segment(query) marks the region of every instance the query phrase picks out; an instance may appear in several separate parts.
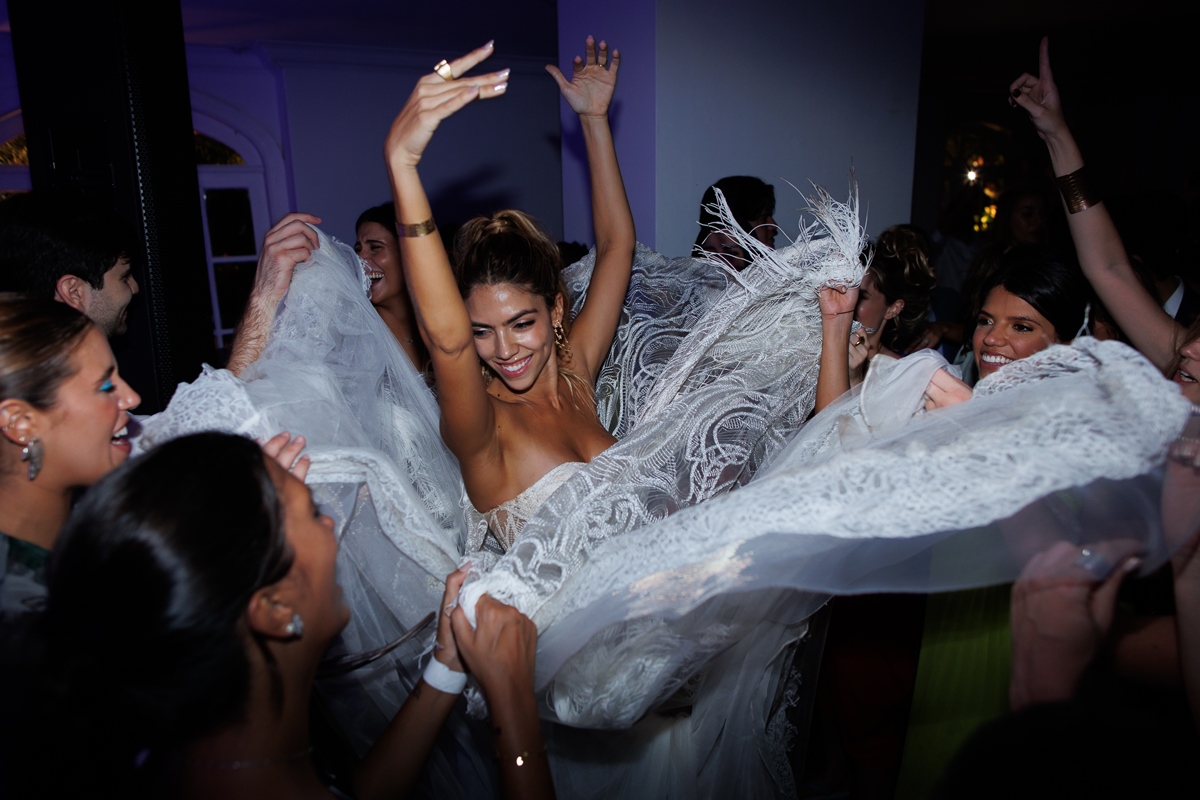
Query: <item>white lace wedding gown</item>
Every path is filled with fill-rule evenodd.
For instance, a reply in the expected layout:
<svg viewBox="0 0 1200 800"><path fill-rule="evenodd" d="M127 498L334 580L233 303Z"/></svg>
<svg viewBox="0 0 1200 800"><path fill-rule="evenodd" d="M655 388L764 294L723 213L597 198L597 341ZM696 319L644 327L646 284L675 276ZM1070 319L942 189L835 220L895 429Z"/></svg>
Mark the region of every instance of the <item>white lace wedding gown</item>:
<svg viewBox="0 0 1200 800"><path fill-rule="evenodd" d="M483 592L518 606L539 626L537 685L544 719L559 723L548 737L557 786L562 796L766 796L790 792L780 656L829 592L946 590L1009 581L1029 557L1060 537L1082 544L1118 538L1143 541L1148 569L1166 558L1158 526L1158 468L1191 407L1141 356L1120 345L1081 338L1071 347L1054 346L979 383L972 401L926 415L921 410L923 389L939 363L932 354L896 362L809 421L820 351L819 286L858 283L863 236L855 202L842 206L822 193L814 205L815 222L794 246L773 252L731 228L756 263L736 276L694 259L669 260L640 247L621 330L597 387L598 412L619 443L574 473L535 510L505 553L469 552L474 566L460 599L469 614ZM314 462L309 481L340 522L340 573L356 616L344 639L348 650L374 647L437 607L442 578L483 538L469 523L461 481L439 437L434 401L363 295L361 271L350 249L323 236L313 261L299 268L266 350L244 382L217 371L180 390L165 413L147 425L146 442L212 427L265 435L282 428L307 435ZM351 727L369 732L399 704L416 669L411 650L385 666L364 676L370 702L338 711ZM578 296L585 289L592 262L586 258L565 274ZM630 729L624 734L572 733L570 729ZM462 773L451 755L433 769ZM459 784L486 783L471 767Z"/></svg>

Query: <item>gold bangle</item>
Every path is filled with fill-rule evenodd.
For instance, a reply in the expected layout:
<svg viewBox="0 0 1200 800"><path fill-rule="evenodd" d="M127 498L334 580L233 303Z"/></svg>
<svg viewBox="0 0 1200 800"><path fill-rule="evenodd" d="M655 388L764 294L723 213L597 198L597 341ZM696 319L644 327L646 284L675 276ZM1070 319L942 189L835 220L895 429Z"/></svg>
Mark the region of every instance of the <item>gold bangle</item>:
<svg viewBox="0 0 1200 800"><path fill-rule="evenodd" d="M406 224L397 222L397 234L401 237L412 238L423 237L437 230L434 219L432 217L420 223L412 224Z"/></svg>
<svg viewBox="0 0 1200 800"><path fill-rule="evenodd" d="M1082 167L1064 176L1055 177L1055 182L1066 204L1070 214L1078 213L1099 203L1100 199L1089 182L1086 167Z"/></svg>

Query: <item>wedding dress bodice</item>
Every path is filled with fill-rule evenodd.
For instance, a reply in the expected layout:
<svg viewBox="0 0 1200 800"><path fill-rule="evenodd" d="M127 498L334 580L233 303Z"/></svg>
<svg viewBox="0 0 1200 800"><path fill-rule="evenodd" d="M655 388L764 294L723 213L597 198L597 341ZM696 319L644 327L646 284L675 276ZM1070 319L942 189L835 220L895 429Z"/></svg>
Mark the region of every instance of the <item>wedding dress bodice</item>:
<svg viewBox="0 0 1200 800"><path fill-rule="evenodd" d="M552 469L515 497L482 514L492 534L506 552L523 529L525 524L550 497L586 463L582 462L565 462Z"/></svg>

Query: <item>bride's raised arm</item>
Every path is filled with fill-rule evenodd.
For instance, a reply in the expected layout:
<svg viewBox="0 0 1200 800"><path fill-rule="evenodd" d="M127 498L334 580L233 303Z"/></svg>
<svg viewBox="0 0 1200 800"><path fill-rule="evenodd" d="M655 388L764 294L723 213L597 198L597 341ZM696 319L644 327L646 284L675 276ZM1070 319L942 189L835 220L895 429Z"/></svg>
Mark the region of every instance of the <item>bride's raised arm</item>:
<svg viewBox="0 0 1200 800"><path fill-rule="evenodd" d="M494 420L480 368L470 318L458 290L443 243L437 234L430 206L416 168L439 123L474 100L499 96L507 89L508 69L473 77L459 77L491 55L494 46L490 43L452 62L439 64L436 71L421 78L391 127L384 148L396 207L398 240L407 287L414 307L418 329L430 354L437 385L445 443L460 459L478 454L494 442Z"/></svg>
<svg viewBox="0 0 1200 800"><path fill-rule="evenodd" d="M591 184L593 222L596 241L596 261L583 308L572 323L571 346L590 380L594 382L615 335L630 277L635 244L635 228L618 163L608 119L608 113L616 83L620 57L619 51L613 50L609 60L607 43L602 41L597 45L593 37L587 36L586 57L574 57L572 78L569 82L557 67L550 65L545 68L555 79L564 98L579 116L587 153Z"/></svg>

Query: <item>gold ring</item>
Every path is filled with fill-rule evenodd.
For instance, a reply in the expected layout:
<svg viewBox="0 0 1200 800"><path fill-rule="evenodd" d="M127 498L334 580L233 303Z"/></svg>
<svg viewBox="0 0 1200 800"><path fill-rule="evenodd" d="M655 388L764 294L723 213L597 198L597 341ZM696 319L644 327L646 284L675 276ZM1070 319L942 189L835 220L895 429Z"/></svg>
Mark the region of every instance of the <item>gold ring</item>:
<svg viewBox="0 0 1200 800"><path fill-rule="evenodd" d="M455 79L452 69L448 62L443 58L434 68L434 72L438 74L444 81L451 81Z"/></svg>
<svg viewBox="0 0 1200 800"><path fill-rule="evenodd" d="M852 344L855 346L859 346L863 344L865 340L861 334L855 333L851 340Z"/></svg>

